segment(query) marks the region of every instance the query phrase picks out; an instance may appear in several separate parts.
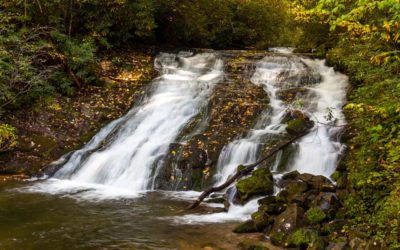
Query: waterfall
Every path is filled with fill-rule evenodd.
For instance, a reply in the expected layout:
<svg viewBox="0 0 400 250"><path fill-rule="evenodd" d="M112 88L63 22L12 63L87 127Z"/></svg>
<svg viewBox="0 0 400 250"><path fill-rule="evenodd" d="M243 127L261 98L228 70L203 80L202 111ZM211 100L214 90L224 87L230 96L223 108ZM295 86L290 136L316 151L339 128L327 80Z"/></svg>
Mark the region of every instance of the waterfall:
<svg viewBox="0 0 400 250"><path fill-rule="evenodd" d="M142 191L151 190L168 152L170 145L176 141L184 127L207 105L216 85L224 79L224 66L222 52L196 54L186 53L173 54L161 53L155 60L155 66L161 75L152 82L143 98L124 116L109 123L81 149L72 153L67 161L46 184L32 188L32 190L54 193L80 194L85 193L84 197L94 198L86 191L101 190L102 197L111 190L111 196L136 194ZM256 57L250 81L263 89L269 96L269 105L256 120L250 130L224 146L219 156L213 181L216 185L224 182L236 172L238 165L254 163L265 153L266 147L288 137L285 121L288 109L298 109L309 116L315 125L309 133L290 147L290 152L284 150L277 153L267 165L277 178L283 173L295 170L300 172L329 177L334 171L345 146L338 139L341 129L341 125L345 124L345 119L341 109L344 104L348 82L347 77L326 66L324 60L316 60L290 54L291 50L287 48L277 48L271 53ZM253 199L243 206L231 204L228 212L202 216L192 214L173 218L181 223L195 223L218 222L247 219L251 213L258 209L257 199ZM195 199L200 193L193 192L172 192L168 194L177 199ZM229 198L230 202L234 199L235 189L231 188ZM333 119L325 119L328 114Z"/></svg>
<svg viewBox="0 0 400 250"><path fill-rule="evenodd" d="M258 160L258 153L266 139L275 137L285 133L285 125L282 121L285 116L287 109L294 108L300 109L309 116L316 124L309 134L298 142L296 151L283 171L291 171L296 170L302 173L306 172L316 175L323 175L329 178L335 169L341 153L344 149L344 145L335 140L334 136L340 131L340 127L335 127L335 124L345 124L345 119L341 109L344 104L347 85L347 77L326 66L323 60L302 59L298 57L276 56L267 56L258 63L254 74L251 80L253 83L263 87L270 97L270 112L264 112L256 125L248 135L232 142L223 149L218 162L218 169L217 180L218 184L225 182L227 178L235 173L238 165L253 163ZM287 90L300 88L305 95L298 94L295 103L286 103L278 97L278 93ZM272 171L277 171L282 152L277 155ZM327 121L325 117L330 112L336 121ZM301 104L296 107L296 102Z"/></svg>
<svg viewBox="0 0 400 250"><path fill-rule="evenodd" d="M224 183L229 177L236 173L238 166L256 162L260 157L259 153L265 142L269 140L278 138L286 133L283 121L287 109L295 108L300 109L314 121L315 125L309 133L296 143L295 151L291 155L283 169L278 169L282 159L282 151L278 152L271 167L275 177L278 178L285 172L296 170L302 173L308 173L329 177L334 171L345 146L337 140L338 134L341 130L341 126L334 126L345 124L345 118L341 110L345 102L346 91L348 86L348 80L345 75L335 72L332 68L325 66L325 61L307 59L296 56L285 56L290 51L284 50L277 50L273 52L282 52L282 55L268 55L256 64L256 70L251 79L253 83L262 87L270 95L270 109L265 111L258 120L251 132L244 137L236 140L225 146L220 155L217 166L218 171L215 176L216 185ZM236 189L232 187L228 199L231 203L229 212L206 215L187 215L182 218L174 218L178 223L211 223L235 220L239 218L248 219L253 212L257 210L258 206L257 199L251 200L243 206L232 203ZM296 98L288 103L281 100L279 93L289 90L297 90ZM335 120L328 121L324 118L330 111Z"/></svg>
<svg viewBox="0 0 400 250"><path fill-rule="evenodd" d="M161 54L155 60L155 67L160 71L161 76L154 80L151 87L151 92L148 98L128 112L125 116L112 122L101 130L86 146L72 155L69 160L53 177L60 179L67 179L82 183L94 183L134 191L142 191L150 188L151 174L157 163L165 155L169 145L177 136L188 120L198 113L201 107L206 104L215 84L223 78L223 62L213 54L200 54L193 56L187 53L181 53L176 56L171 54Z"/></svg>

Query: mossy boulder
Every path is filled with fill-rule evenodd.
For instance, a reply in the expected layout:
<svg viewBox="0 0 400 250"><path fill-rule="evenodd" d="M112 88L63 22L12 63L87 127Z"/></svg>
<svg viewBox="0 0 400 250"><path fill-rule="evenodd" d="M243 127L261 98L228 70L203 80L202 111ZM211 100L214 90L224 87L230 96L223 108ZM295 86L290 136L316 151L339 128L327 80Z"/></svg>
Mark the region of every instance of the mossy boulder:
<svg viewBox="0 0 400 250"><path fill-rule="evenodd" d="M287 125L286 130L289 134L294 135L299 135L309 130L313 126L313 122L312 121L308 121L301 119L295 119L287 122Z"/></svg>
<svg viewBox="0 0 400 250"><path fill-rule="evenodd" d="M233 230L234 233L245 233L258 232L261 230L257 229L256 223L252 220L248 220L244 222L235 227Z"/></svg>
<svg viewBox="0 0 400 250"><path fill-rule="evenodd" d="M242 250L268 250L270 249L264 246L260 243L256 244L248 242L243 241L238 244L238 248Z"/></svg>
<svg viewBox="0 0 400 250"><path fill-rule="evenodd" d="M283 245L284 242L286 238L286 233L282 232L273 232L269 234L269 237L271 241L274 245Z"/></svg>
<svg viewBox="0 0 400 250"><path fill-rule="evenodd" d="M253 171L252 176L238 182L236 185L238 197L241 201L246 201L253 197L257 195L267 195L273 193L273 180L271 172L268 169L263 168Z"/></svg>
<svg viewBox="0 0 400 250"><path fill-rule="evenodd" d="M286 234L290 234L304 225L304 209L299 206L296 204L290 204L285 211L278 215L276 219L274 221L274 225L272 231L275 232L285 232Z"/></svg>
<svg viewBox="0 0 400 250"><path fill-rule="evenodd" d="M327 216L323 210L317 207L313 207L309 209L306 214L307 218L309 224L314 225L318 224L324 220L325 220Z"/></svg>
<svg viewBox="0 0 400 250"><path fill-rule="evenodd" d="M296 170L291 172L290 172L283 175L281 179L284 180L292 180L297 179L295 178L301 174Z"/></svg>
<svg viewBox="0 0 400 250"><path fill-rule="evenodd" d="M289 247L297 247L301 249L305 249L309 246L312 241L318 237L318 232L308 229L299 229L292 234L287 237L287 243Z"/></svg>
<svg viewBox="0 0 400 250"><path fill-rule="evenodd" d="M278 201L277 201L275 196L268 196L257 201L260 206L259 205L258 211L269 214L270 215L278 214L282 212L286 209L287 205L288 204Z"/></svg>
<svg viewBox="0 0 400 250"><path fill-rule="evenodd" d="M287 186L285 190L280 191L276 197L277 201L280 201L286 203L290 203L296 195L301 194L307 190L308 189L308 185L304 182L300 181L293 181Z"/></svg>
<svg viewBox="0 0 400 250"><path fill-rule="evenodd" d="M251 217L254 222L257 229L257 230L261 232L262 231L266 228L273 223L273 220L268 214L261 211L259 211L252 214Z"/></svg>
<svg viewBox="0 0 400 250"><path fill-rule="evenodd" d="M314 206L319 208L320 209L325 212L325 213L329 218L333 218L336 213L341 206L340 202L336 194L334 193L320 193L315 199L313 203Z"/></svg>
<svg viewBox="0 0 400 250"><path fill-rule="evenodd" d="M318 236L317 238L313 239L311 243L308 245L307 250L325 250L325 248L327 245L327 241L326 237Z"/></svg>
<svg viewBox="0 0 400 250"><path fill-rule="evenodd" d="M333 192L335 191L335 187L331 181L327 178L323 176L319 175L315 176L311 174L305 173L303 174L302 174L297 177L298 179L303 181L308 184L311 188L317 190L319 193L319 191L328 192Z"/></svg>

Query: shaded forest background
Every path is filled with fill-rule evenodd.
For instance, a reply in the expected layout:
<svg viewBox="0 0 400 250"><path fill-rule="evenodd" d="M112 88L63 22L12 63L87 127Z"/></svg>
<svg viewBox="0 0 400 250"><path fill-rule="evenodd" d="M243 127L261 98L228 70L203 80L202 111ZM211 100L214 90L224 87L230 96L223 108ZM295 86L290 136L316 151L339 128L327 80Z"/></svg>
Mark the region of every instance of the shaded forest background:
<svg viewBox="0 0 400 250"><path fill-rule="evenodd" d="M285 0L174 0L170 1L154 0L55 0L16 0L10 1L0 0L0 117L6 115L15 110L31 106L57 94L74 96L78 90L92 84L98 84L99 60L107 51L129 45L167 45L180 48L188 47L265 49L271 46L297 46L307 53L312 48L316 50L319 56L327 58L328 62L349 75L353 88L349 95L349 104L344 108L350 125L346 135L349 152L341 167L347 170L346 180L348 193L345 199L346 215L354 228L363 228L368 236L384 239L392 248L400 247L400 95L400 0ZM10 151L18 143L15 128L0 121L0 152Z"/></svg>

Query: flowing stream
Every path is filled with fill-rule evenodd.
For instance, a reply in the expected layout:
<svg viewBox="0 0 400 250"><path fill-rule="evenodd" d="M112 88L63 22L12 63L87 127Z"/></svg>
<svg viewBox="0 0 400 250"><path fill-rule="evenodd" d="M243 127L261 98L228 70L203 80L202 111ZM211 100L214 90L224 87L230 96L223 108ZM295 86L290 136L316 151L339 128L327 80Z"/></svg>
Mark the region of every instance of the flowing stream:
<svg viewBox="0 0 400 250"><path fill-rule="evenodd" d="M207 214L178 214L187 202L196 198L201 193L192 191L183 192L154 190L154 182L164 162L170 144L174 142L187 123L206 105L215 88L225 77L224 69L225 60L217 53L186 53L175 54L162 53L155 59L155 66L161 75L153 81L145 94L126 115L108 124L81 149L59 160L63 165L51 179L3 184L0 188L0 202L7 205L0 206L0 248L123 248L144 249L199 248L210 235L210 226L218 228L221 239L229 237L231 223L248 219L251 213L257 210L257 199L252 200L243 206L232 204L228 212ZM334 172L345 146L339 142L341 127L345 122L341 109L344 104L347 86L347 77L326 66L324 61L294 56L289 48L276 48L255 63L255 70L250 82L263 88L270 98L269 106L257 119L249 132L240 136L224 147L219 157L216 173L213 178L215 184L221 184L235 172L238 165L252 163L258 160L267 142L281 138L286 134L284 121L288 109L299 109L313 120L315 125L309 133L291 147L290 152L279 152L269 165L276 178L285 172L294 170L328 177ZM236 191L232 188L229 199L233 199ZM289 92L291 100L285 100Z"/></svg>

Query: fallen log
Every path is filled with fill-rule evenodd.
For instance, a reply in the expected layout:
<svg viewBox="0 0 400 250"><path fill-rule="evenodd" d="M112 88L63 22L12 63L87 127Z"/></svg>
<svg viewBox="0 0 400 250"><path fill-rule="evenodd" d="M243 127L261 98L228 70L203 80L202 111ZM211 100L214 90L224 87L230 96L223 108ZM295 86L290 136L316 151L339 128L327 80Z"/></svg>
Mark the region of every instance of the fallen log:
<svg viewBox="0 0 400 250"><path fill-rule="evenodd" d="M257 166L272 156L292 143L296 140L305 135L309 132L307 131L294 137L290 140L278 147L269 152L267 155L256 162L252 164L245 166L240 170L239 170L231 177L224 183L219 186L215 187L212 187L204 191L193 203L186 207L186 210L194 209L195 208L209 195L214 192L216 192L222 190L226 188L230 185L237 179L245 175L251 171Z"/></svg>

